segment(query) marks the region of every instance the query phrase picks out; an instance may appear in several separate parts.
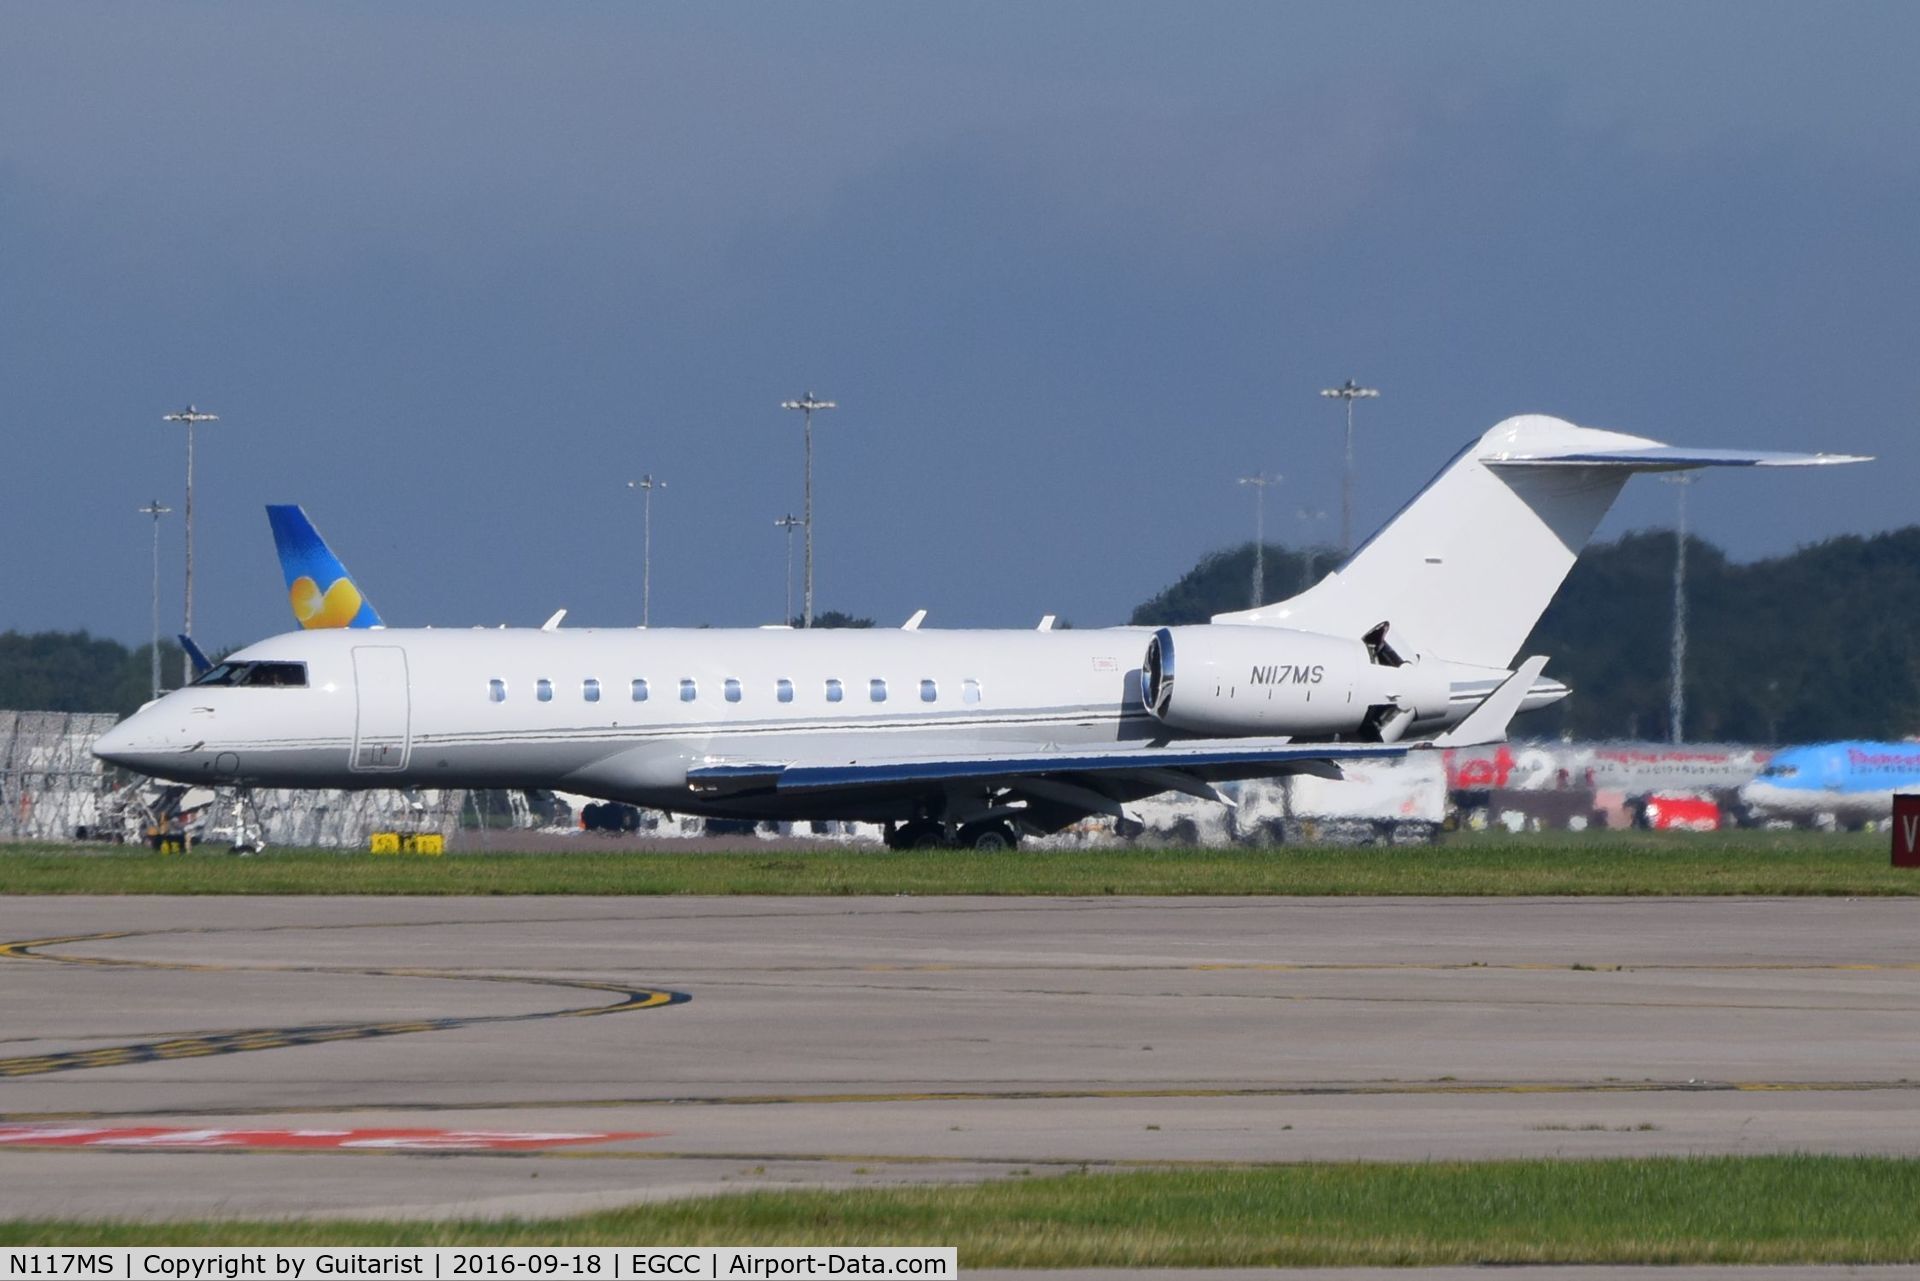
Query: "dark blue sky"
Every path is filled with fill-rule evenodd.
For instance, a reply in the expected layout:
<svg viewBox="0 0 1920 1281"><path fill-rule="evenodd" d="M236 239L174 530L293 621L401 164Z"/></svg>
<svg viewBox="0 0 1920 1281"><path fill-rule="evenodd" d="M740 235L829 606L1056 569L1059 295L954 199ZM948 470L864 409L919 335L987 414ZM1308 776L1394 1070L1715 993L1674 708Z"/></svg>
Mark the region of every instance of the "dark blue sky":
<svg viewBox="0 0 1920 1281"><path fill-rule="evenodd" d="M638 622L640 511L623 482L650 469L669 483L655 504L655 624L771 622L782 608L783 544L771 521L800 502L799 421L775 406L809 387L842 403L817 433L819 604L895 620L924 605L931 625L1028 625L1043 612L1114 623L1210 550L1252 535L1249 471L1286 473L1269 498L1269 536L1289 540L1299 507L1325 509L1316 537L1337 534L1340 417L1315 391L1353 374L1385 394L1361 408L1359 522L1371 529L1465 440L1511 412L1540 411L1689 444L1873 451L1880 463L1826 474L1715 476L1694 491L1697 528L1742 558L1908 523L1920 388L1920 76L1920 6L1740 4L950 4L942 6L8 5L0 15L0 380L8 407L0 479L0 629L83 628L137 642L148 627L146 500L180 505L184 444L159 416L191 399L223 416L201 439L196 612L203 641L234 644L291 626L261 504L303 502L392 623L536 623L562 605L576 624ZM1670 521L1672 491L1640 481L1601 533ZM179 515L167 524L165 620L178 620Z"/></svg>

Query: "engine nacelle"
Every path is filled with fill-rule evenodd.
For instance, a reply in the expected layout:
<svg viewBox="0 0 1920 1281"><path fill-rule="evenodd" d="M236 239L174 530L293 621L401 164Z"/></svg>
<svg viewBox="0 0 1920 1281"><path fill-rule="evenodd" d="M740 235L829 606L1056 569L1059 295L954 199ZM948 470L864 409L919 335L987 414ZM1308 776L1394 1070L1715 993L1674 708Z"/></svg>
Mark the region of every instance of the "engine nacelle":
<svg viewBox="0 0 1920 1281"><path fill-rule="evenodd" d="M1213 624L1159 629L1151 638L1142 666L1141 691L1146 709L1165 725L1189 732L1219 736L1262 735L1319 738L1340 735L1393 741L1415 721L1447 715L1450 685L1440 664L1415 661L1386 666L1362 640L1258 625Z"/></svg>

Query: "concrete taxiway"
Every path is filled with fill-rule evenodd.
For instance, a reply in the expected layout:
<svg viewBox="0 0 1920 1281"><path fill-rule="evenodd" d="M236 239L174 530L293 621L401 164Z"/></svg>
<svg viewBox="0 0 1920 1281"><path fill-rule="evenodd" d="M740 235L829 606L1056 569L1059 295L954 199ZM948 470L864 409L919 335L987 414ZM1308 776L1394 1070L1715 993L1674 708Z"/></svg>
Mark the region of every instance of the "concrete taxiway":
<svg viewBox="0 0 1920 1281"><path fill-rule="evenodd" d="M0 898L0 1217L433 1216L553 1213L741 1187L949 1180L1161 1163L1702 1152L1920 1153L1920 902L1907 900L1061 899L620 899ZM479 1150L434 1151L413 1131L464 1131ZM564 1136L565 1147L485 1147L501 1134Z"/></svg>

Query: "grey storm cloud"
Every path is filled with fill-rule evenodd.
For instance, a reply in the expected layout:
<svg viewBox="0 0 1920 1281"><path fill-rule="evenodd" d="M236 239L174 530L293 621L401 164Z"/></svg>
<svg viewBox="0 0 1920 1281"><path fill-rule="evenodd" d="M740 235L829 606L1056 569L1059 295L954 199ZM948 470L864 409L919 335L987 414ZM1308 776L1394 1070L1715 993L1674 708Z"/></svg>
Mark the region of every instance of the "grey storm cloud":
<svg viewBox="0 0 1920 1281"><path fill-rule="evenodd" d="M0 558L9 625L144 635L145 532L132 507L178 494L181 448L158 414L192 398L223 413L202 454L200 616L210 640L236 642L286 625L260 504L303 501L396 622L535 621L563 603L584 623L637 617L629 471L670 477L656 514L655 616L679 622L763 622L782 601L783 548L770 521L798 501L798 440L776 403L810 385L843 403L821 431L822 605L888 617L927 605L935 623L1112 622L1212 548L1250 536L1250 512L1231 478L1258 467L1288 474L1282 508L1323 506L1337 486L1337 433L1316 388L1355 374L1387 391L1363 416L1361 522L1379 520L1466 438L1512 412L1538 410L1697 444L1865 449L1884 461L1858 477L1701 486L1697 526L1741 556L1905 522L1920 325L1912 306L1920 92L1905 66L1920 14L1902 5L1149 4L623 8L492 4L12 6L0 53L0 374L8 388L10 464L0 475L0 537L33 553ZM1664 522L1671 497L1647 486L1605 528Z"/></svg>

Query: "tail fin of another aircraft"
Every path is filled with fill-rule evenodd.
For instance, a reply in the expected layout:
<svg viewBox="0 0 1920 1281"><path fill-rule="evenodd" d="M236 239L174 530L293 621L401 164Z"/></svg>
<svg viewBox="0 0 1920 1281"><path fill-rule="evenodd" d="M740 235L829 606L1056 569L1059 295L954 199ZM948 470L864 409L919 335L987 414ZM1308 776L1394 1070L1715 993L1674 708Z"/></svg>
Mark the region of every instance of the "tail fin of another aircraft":
<svg viewBox="0 0 1920 1281"><path fill-rule="evenodd" d="M183 650L187 655L196 679L211 669L213 664L188 634L182 633L177 638Z"/></svg>
<svg viewBox="0 0 1920 1281"><path fill-rule="evenodd" d="M327 545L301 508L296 505L267 505L267 511L294 614L302 628L368 628L385 626L376 611L352 580L341 561Z"/></svg>
<svg viewBox="0 0 1920 1281"><path fill-rule="evenodd" d="M1266 624L1360 637L1386 618L1395 648L1485 667L1506 668L1630 475L1640 471L1673 471L1709 466L1786 466L1863 461L1860 457L1678 448L1633 435L1585 428L1551 417L1528 414L1503 421L1472 443L1340 567L1306 592L1278 603L1213 617L1215 623Z"/></svg>

